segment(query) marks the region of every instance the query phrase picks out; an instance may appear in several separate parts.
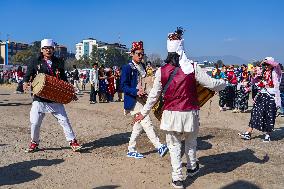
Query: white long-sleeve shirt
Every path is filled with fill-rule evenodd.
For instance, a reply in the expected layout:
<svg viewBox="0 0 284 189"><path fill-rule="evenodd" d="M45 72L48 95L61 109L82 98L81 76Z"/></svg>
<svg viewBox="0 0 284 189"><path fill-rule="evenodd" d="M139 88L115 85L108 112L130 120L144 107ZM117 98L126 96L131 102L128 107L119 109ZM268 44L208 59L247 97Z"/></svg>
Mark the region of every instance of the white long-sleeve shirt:
<svg viewBox="0 0 284 189"><path fill-rule="evenodd" d="M226 86L226 85L225 81L212 78L204 71L203 71L201 67L196 64L194 65L195 71L195 77L198 82L203 86L212 90L217 91L223 90ZM141 114L144 116L148 115L161 94L162 90L161 75L161 68L159 68L156 72L153 87L150 92L146 103L141 111Z"/></svg>
<svg viewBox="0 0 284 189"><path fill-rule="evenodd" d="M99 85L98 74L98 70L94 69L93 68L90 72L90 83L94 86L96 91L97 91L99 86L97 85Z"/></svg>

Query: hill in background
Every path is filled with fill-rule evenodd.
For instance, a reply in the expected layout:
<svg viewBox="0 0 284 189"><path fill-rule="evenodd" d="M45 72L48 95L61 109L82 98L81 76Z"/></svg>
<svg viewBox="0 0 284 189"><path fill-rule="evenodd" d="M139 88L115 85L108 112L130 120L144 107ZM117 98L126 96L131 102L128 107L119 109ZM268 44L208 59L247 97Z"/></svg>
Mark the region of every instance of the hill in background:
<svg viewBox="0 0 284 189"><path fill-rule="evenodd" d="M190 59L200 62L207 61L213 62L217 62L218 60L222 60L225 65L229 65L231 64L235 65L248 64L249 61L246 60L237 56L230 55L227 55L223 56L202 56L194 57L190 57Z"/></svg>

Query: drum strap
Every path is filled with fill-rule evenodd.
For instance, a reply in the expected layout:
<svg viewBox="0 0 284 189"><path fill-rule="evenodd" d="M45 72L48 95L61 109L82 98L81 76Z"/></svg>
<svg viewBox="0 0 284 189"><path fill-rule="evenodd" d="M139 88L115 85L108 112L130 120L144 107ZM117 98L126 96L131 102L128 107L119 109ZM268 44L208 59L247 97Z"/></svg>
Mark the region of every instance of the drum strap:
<svg viewBox="0 0 284 189"><path fill-rule="evenodd" d="M173 79L173 78L176 74L179 68L180 67L175 67L174 71L172 72L164 88L162 92L162 94L163 96L166 92L169 86L169 85Z"/></svg>
<svg viewBox="0 0 284 189"><path fill-rule="evenodd" d="M53 70L51 66L45 61L45 63L48 69L50 74L53 76L54 76Z"/></svg>

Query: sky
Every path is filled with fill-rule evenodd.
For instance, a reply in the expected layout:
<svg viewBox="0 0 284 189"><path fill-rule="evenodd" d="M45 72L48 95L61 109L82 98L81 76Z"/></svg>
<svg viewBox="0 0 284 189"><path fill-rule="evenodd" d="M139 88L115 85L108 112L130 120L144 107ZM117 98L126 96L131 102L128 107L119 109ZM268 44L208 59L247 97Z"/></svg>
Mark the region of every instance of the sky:
<svg viewBox="0 0 284 189"><path fill-rule="evenodd" d="M119 42L130 48L132 41L143 40L146 54L160 54L163 59L167 55L166 44L167 34L174 31L179 25L186 30L184 36L186 53L190 56L215 56L234 55L249 61L260 60L269 55L284 64L284 0L139 0L25 0L0 0L0 39L4 40L9 36L9 40L28 43L45 38L52 38L58 43L67 46L69 50L75 52L75 44L86 38L92 37L98 40L110 43Z"/></svg>

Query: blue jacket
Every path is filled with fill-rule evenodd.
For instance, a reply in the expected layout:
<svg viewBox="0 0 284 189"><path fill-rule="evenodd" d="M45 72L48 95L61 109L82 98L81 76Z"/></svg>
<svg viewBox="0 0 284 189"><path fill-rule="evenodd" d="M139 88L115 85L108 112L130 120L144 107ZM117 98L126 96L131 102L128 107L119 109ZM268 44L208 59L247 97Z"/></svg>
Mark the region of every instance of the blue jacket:
<svg viewBox="0 0 284 189"><path fill-rule="evenodd" d="M124 109L127 110L131 110L134 108L137 101L136 100L137 93L138 91L137 87L138 83L138 77L139 73L137 69L135 67L132 62L129 62L129 63L125 65L122 67L121 82L121 87L124 93Z"/></svg>

